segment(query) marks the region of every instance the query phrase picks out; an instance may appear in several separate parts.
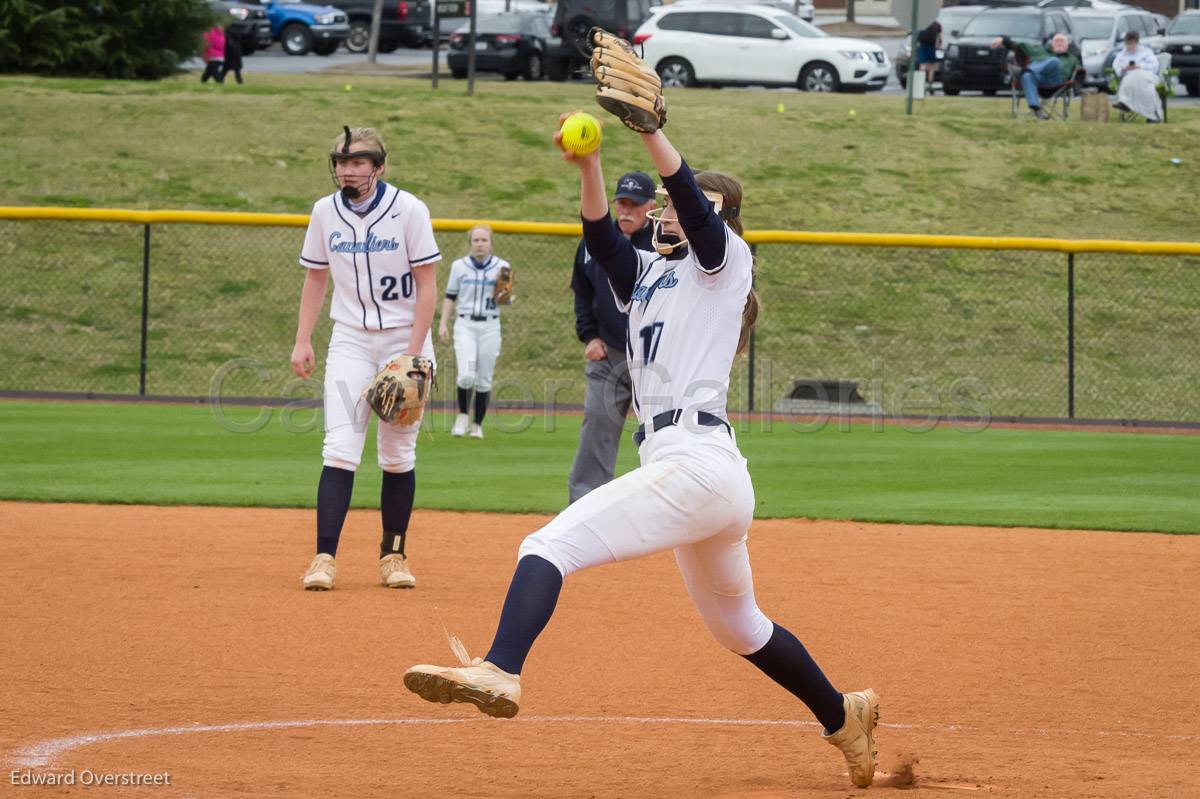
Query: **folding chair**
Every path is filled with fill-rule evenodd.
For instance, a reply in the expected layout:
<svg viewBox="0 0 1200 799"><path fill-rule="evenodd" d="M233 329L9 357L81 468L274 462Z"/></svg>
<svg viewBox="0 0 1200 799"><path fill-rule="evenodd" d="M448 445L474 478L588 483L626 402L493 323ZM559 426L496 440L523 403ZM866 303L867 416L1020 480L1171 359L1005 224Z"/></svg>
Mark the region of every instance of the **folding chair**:
<svg viewBox="0 0 1200 799"><path fill-rule="evenodd" d="M1159 96L1162 102L1164 125L1168 120L1168 98L1175 96L1174 80L1180 73L1180 69L1171 67L1172 54L1165 52L1157 53L1159 82L1156 87ZM1108 82L1108 93L1115 95L1119 87L1119 79L1112 67L1108 66L1103 70ZM1136 112L1121 110L1118 117L1120 122L1129 122L1142 118Z"/></svg>
<svg viewBox="0 0 1200 799"><path fill-rule="evenodd" d="M1057 118L1064 121L1068 120L1071 98L1079 94L1079 87L1087 74L1081 65L1065 82L1054 86L1038 86L1038 94L1042 101L1041 108L1052 118ZM1019 117L1020 107L1025 98L1020 79L1028 64L1026 57L1017 49L1009 53L1007 62L1009 85L1012 101L1012 117Z"/></svg>

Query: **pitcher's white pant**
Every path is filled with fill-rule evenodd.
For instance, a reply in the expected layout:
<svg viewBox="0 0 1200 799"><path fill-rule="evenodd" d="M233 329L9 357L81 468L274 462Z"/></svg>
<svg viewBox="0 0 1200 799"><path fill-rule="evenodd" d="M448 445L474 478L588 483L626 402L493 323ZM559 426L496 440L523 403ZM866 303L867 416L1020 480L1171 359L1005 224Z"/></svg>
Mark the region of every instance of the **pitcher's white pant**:
<svg viewBox="0 0 1200 799"><path fill-rule="evenodd" d="M373 378L391 359L404 353L411 339L411 326L380 331L366 331L335 322L329 345L325 368L324 411L325 432L323 452L324 465L355 471L360 462L368 426L373 414L362 394ZM415 467L415 449L420 422L406 428L379 421L377 435L378 464L385 471L399 473L410 471ZM420 354L433 360L434 356L432 337L427 335Z"/></svg>
<svg viewBox="0 0 1200 799"><path fill-rule="evenodd" d="M648 435L639 452L641 467L591 491L523 541L517 558L535 554L555 565L564 576L582 569L672 549L690 597L717 642L743 656L759 651L770 639L774 624L757 608L746 541L754 509L754 492L745 461L729 433L722 427L687 427L682 423Z"/></svg>
<svg viewBox="0 0 1200 799"><path fill-rule="evenodd" d="M483 321L474 321L460 316L454 322L453 335L457 373L456 381L458 388L487 392L491 390L495 369L501 346L501 327L499 317Z"/></svg>

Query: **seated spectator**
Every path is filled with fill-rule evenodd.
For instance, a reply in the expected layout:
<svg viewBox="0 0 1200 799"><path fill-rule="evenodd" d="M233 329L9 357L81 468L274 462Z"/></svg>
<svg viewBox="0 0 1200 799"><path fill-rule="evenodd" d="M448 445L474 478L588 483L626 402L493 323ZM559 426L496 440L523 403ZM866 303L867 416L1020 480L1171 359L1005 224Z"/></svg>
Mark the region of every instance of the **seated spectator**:
<svg viewBox="0 0 1200 799"><path fill-rule="evenodd" d="M997 37L991 44L992 50L1003 46L1009 51L1017 51L1025 60L1026 65L1020 74L1020 80L1030 112L1039 120L1049 120L1049 116L1042 107L1038 88L1057 87L1072 80L1081 63L1078 57L1070 51L1070 43L1066 34L1058 33L1051 39L1051 49L1047 51L1044 47L1013 41L1009 36Z"/></svg>
<svg viewBox="0 0 1200 799"><path fill-rule="evenodd" d="M1123 111L1136 113L1146 118L1148 123L1156 123L1162 121L1163 107L1157 88L1160 79L1158 58L1150 48L1139 44L1139 33L1131 31L1124 36L1124 46L1115 57L1112 65L1119 84L1115 106Z"/></svg>

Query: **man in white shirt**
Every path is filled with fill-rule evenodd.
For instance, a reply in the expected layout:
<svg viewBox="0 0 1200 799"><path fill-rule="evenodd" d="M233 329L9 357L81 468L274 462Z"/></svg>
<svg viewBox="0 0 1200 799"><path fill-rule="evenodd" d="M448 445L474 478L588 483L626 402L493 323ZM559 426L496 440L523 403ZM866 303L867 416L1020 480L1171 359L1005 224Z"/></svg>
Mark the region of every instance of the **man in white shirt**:
<svg viewBox="0 0 1200 799"><path fill-rule="evenodd" d="M1123 111L1136 113L1146 118L1148 123L1156 123L1162 121L1163 107L1157 88L1160 79L1158 58L1151 48L1140 45L1138 32L1130 31L1124 36L1124 46L1114 58L1113 69L1119 79L1116 107Z"/></svg>

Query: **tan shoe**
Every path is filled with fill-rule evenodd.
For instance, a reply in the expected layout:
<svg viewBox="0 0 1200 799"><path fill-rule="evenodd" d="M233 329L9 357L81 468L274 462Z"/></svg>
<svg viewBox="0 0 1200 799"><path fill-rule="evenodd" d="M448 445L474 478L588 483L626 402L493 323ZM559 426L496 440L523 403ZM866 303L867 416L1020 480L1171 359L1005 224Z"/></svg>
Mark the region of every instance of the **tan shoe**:
<svg viewBox="0 0 1200 799"><path fill-rule="evenodd" d="M442 667L430 665L415 665L406 672L403 679L406 687L427 701L444 704L455 703L473 703L482 713L499 718L511 718L517 714L521 694L520 676L507 673L487 661L476 657L470 664L459 667Z"/></svg>
<svg viewBox="0 0 1200 799"><path fill-rule="evenodd" d="M381 583L387 588L415 588L415 579L410 570L406 557L402 554L391 554L380 559L379 564Z"/></svg>
<svg viewBox="0 0 1200 799"><path fill-rule="evenodd" d="M324 591L333 589L336 572L336 564L332 555L321 553L314 557L302 578L302 582L304 590L313 590Z"/></svg>
<svg viewBox="0 0 1200 799"><path fill-rule="evenodd" d="M847 763L851 780L856 787L865 788L872 784L876 766L877 752L873 733L879 718L879 697L871 688L864 691L844 694L845 721L841 729L830 735L823 734L823 738L842 752Z"/></svg>

